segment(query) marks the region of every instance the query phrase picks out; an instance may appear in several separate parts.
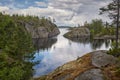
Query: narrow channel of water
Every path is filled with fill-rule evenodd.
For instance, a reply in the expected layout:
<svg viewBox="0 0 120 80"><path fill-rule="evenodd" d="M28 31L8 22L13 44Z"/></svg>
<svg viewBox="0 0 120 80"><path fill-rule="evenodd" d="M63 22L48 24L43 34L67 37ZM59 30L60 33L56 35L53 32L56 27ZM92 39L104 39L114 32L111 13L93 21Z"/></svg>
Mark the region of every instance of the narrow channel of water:
<svg viewBox="0 0 120 80"><path fill-rule="evenodd" d="M111 47L110 46L111 41L109 40L96 40L92 41L89 39L81 39L73 41L67 39L63 37L63 33L64 35L67 31L68 32L67 28L60 28L60 32L62 32L55 38L49 39L35 40L36 44L37 44L38 50L36 52L34 61L40 61L39 64L38 64L33 67L35 70L34 78L35 77L39 77L39 76L47 74L57 68L57 67L62 65L67 62L77 59L79 57L80 57L89 52L97 50L107 50Z"/></svg>

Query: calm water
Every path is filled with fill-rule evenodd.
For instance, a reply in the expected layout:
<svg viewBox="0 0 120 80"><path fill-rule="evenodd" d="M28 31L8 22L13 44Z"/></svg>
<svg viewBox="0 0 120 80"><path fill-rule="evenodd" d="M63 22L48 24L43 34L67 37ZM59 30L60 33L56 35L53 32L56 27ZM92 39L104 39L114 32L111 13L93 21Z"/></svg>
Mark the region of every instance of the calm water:
<svg viewBox="0 0 120 80"><path fill-rule="evenodd" d="M39 64L38 64L33 67L35 70L34 78L35 77L39 77L39 76L47 74L57 68L57 67L62 65L67 62L77 59L79 57L80 57L89 52L97 50L108 50L110 47L110 42L111 44L110 40L93 40L95 41L88 39L76 39L72 41L65 38L63 36L64 33L68 32L67 28L60 28L60 32L61 32L56 38L48 39L37 40L36 38L35 43L38 50L36 52L34 61L40 61Z"/></svg>

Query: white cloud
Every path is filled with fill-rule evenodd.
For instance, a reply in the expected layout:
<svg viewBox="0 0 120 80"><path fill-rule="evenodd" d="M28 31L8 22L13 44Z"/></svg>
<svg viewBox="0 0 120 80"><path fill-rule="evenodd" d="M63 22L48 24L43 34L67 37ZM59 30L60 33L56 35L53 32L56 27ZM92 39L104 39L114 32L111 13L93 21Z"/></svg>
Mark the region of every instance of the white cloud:
<svg viewBox="0 0 120 80"><path fill-rule="evenodd" d="M86 21L90 21L92 19L96 18L100 18L105 20L109 20L105 17L103 17L97 14L99 14L99 8L106 5L111 1L109 0L105 0L107 1L102 0L98 1L99 0L59 0L55 1L57 0L53 0L51 1L50 1L49 5L58 9L61 9L67 11L71 11L74 15L73 17L72 13L69 17L71 17L70 19L66 20L66 19L61 22L64 22L65 24L67 23L68 25L68 23L72 25L73 24L83 24L85 20Z"/></svg>
<svg viewBox="0 0 120 80"><path fill-rule="evenodd" d="M10 14L14 14L14 13L18 14L22 14L27 15L27 14L31 15L44 16L48 17L55 18L56 22L56 24L61 25L73 25L82 24L86 21L91 21L91 19L100 18L106 20L108 20L108 18L98 15L99 13L99 8L106 5L111 1L109 0L105 0L107 1L102 0L98 1L99 0L49 0L49 2L48 3L42 2L34 2L38 5L36 6L47 6L44 8L37 7L31 6L27 7L29 8L23 9L19 9L9 10L9 7L7 12ZM4 10L4 8L1 9Z"/></svg>
<svg viewBox="0 0 120 80"><path fill-rule="evenodd" d="M5 6L0 6L0 12L7 11L9 10L9 8Z"/></svg>
<svg viewBox="0 0 120 80"><path fill-rule="evenodd" d="M44 2L40 2L36 1L35 4L38 6L46 7L47 5L48 4Z"/></svg>

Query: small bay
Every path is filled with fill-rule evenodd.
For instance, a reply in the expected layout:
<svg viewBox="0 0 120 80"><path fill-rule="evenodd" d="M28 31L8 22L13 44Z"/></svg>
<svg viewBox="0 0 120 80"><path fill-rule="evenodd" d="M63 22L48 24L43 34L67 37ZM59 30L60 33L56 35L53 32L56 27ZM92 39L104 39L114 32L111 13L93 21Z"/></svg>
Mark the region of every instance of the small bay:
<svg viewBox="0 0 120 80"><path fill-rule="evenodd" d="M88 38L89 39L74 39L74 41L72 41L63 37L63 36L67 31L68 33L68 28L58 28L60 29L60 33L57 37L50 39L36 39L35 38L34 43L37 48L37 50L34 56L35 57L34 61L39 61L39 63L34 66L33 69L35 70L34 77L37 77L48 74L49 73L58 67L66 63L67 62L77 59L77 58L82 56L89 52L97 50L106 50L110 49L111 44L111 40L92 40Z"/></svg>

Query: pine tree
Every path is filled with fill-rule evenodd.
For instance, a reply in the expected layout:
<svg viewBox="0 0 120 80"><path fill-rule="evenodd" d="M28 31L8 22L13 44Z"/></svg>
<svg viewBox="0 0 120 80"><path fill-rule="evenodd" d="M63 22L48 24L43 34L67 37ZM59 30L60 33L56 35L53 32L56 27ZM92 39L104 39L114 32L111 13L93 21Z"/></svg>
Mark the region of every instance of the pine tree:
<svg viewBox="0 0 120 80"><path fill-rule="evenodd" d="M109 14L107 15L111 18L109 19L112 19L114 24L116 24L116 48L118 48L118 38L119 32L118 34L119 30L118 32L119 28L119 21L120 13L119 15L120 11L119 13L120 9L119 11L120 7L120 0L114 0L105 7L100 8L101 11L100 14L107 13Z"/></svg>

